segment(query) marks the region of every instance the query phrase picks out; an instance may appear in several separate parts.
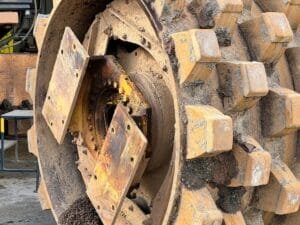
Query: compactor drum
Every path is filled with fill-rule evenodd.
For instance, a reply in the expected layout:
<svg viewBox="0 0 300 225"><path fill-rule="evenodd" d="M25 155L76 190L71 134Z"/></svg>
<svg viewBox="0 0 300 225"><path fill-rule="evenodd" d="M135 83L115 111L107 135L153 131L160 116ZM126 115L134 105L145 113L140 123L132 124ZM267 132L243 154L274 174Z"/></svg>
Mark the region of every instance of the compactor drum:
<svg viewBox="0 0 300 225"><path fill-rule="evenodd" d="M30 86L29 90L34 102L34 125L29 133L30 150L38 156L42 179L39 191L43 207L52 210L58 224L105 224L158 225L162 224L195 225L298 225L300 220L300 184L297 178L300 174L299 151L297 147L297 131L300 126L300 60L300 1L266 0L138 0L61 0L50 16L40 49L37 71L28 76Z"/></svg>

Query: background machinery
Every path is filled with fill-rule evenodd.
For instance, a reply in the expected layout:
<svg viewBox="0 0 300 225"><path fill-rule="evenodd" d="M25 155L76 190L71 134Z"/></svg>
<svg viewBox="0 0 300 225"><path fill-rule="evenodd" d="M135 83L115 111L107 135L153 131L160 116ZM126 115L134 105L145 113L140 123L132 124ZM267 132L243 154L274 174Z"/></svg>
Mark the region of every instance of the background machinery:
<svg viewBox="0 0 300 225"><path fill-rule="evenodd" d="M25 90L26 74L27 68L35 67L37 49L33 34L33 29L38 13L46 14L50 12L52 8L52 2L44 0L39 1L35 0L10 0L4 1L0 1L0 56L1 75L0 90L0 102L1 100L0 109L2 114L9 111L16 107L26 108L30 107L29 97Z"/></svg>
<svg viewBox="0 0 300 225"><path fill-rule="evenodd" d="M0 31L1 39L0 45L2 53L23 52L32 52L36 54L37 50L33 36L34 21L36 20L38 13L45 14L51 13L52 5L52 1L44 0L4 0L0 2L0 15L3 20L7 20L12 19L11 23L2 24ZM12 47L8 49L7 45Z"/></svg>

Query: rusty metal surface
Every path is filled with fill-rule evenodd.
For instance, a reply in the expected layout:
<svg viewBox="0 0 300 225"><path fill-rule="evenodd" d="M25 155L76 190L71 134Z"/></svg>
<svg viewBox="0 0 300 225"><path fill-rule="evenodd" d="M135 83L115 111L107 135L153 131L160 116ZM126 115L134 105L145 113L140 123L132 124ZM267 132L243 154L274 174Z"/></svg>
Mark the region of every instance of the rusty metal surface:
<svg viewBox="0 0 300 225"><path fill-rule="evenodd" d="M152 28L150 28L151 27L147 25L152 23L146 23L147 26L143 28L144 27L135 26L131 29L124 29L124 26L118 26L123 22L119 19L115 18L114 20L114 24L116 27L116 34L118 35L110 36L110 39L117 38L121 38L121 37L125 39L125 38L127 34L128 41L132 42L131 40L133 37L135 42L142 42L139 44L144 45L148 48L149 52L151 52L151 55L156 55L153 53L157 53L159 56L158 65L154 66L163 69L163 75L157 75L157 79L165 79L162 77L165 77L168 71L172 71L169 63L168 62L167 55L163 53L165 51L161 51L161 47L159 41L155 41L157 38L154 32L152 32ZM65 209L61 209L64 204L66 201L58 196L62 191L63 192L64 192L65 188L61 188L60 182L62 179L64 182L64 177L59 174L56 176L51 176L49 180L49 175L49 170L45 169L45 171L48 177L47 182L47 187L49 186L50 193L51 197L51 201L55 203L53 211L57 214L60 215L60 213ZM41 157L42 155L43 168L47 168L52 164L53 160L54 157L51 158L51 162L49 164L47 161L45 157L43 156L48 155L48 157L51 153L47 154L46 149L50 149L53 148L53 145L55 141L52 136L52 135L48 130L48 126L45 126L46 130L47 140L49 140L50 145L51 146L43 147L41 153L42 151ZM48 83L47 80L49 76L50 75L46 74L46 77L39 76L39 81L38 85L39 93L43 93L41 91L43 90L40 88L44 86L44 91L47 90ZM64 149L69 150L64 144L61 148L61 145L56 145L56 142L54 147L55 149L51 154L55 153L56 155L55 156L59 154L66 154L63 152L69 152L67 151L61 151L64 150ZM131 9L131 10L129 14L132 15L130 19L131 20L135 20L137 18L145 20L148 18L144 16L143 17L139 17L138 13L131 13L132 11L136 11L138 10L130 5L128 8ZM37 102L38 108L37 112L38 118L38 123L42 122L42 126L46 125L45 124L43 118L40 118L39 112L40 108L40 104L41 100L37 96ZM38 72L41 76L41 72L45 67L48 68L52 65L48 66L47 62L46 64L42 64L45 62L45 58L42 54L41 57L40 61L42 65L38 70ZM52 29L49 29L46 33L46 42L44 43L49 43L50 46L53 46L53 41L50 41L51 38L49 38L51 33L53 34ZM62 189L61 190L61 192L58 189L58 194L55 194L53 190L52 186L59 186L57 187ZM107 87L111 88L115 86L114 82L107 82ZM83 19L82 16L77 14L77 11L81 9L78 6L78 10L73 11L78 17L79 18ZM79 38L81 34L81 38L84 31L85 32L83 28L79 32L77 28L77 34L80 33ZM66 10L67 3L65 5L63 1L59 8L60 9L64 6ZM59 171L56 172L60 172L61 170L60 168L64 166L65 165L60 165L60 167L58 168L53 168ZM53 27L53 19L48 23L50 24L50 28ZM99 151L100 153L100 148L97 149L99 150L93 150L94 153L98 154ZM60 30L61 27L60 22L56 20L58 25L57 25ZM130 86L127 81L126 83L124 80L124 86ZM63 194L68 197L68 199L65 200L69 200L69 198L68 193L63 193ZM46 55L50 55L52 51L53 52L50 47L50 54L48 51ZM132 217L136 216L136 212L132 212ZM54 164L56 165L62 161L60 160L56 160L58 162ZM81 170L85 170L86 167L80 167ZM78 21L77 21L80 27L82 22ZM162 208L168 207L166 205L170 202L167 200L167 204ZM54 33L56 43L58 38L57 38L55 34ZM146 38L146 43L144 40L144 36L148 36ZM169 183L173 182L171 178L168 182ZM121 208L119 215L123 213ZM124 223L129 224L127 219ZM63 19L62 24L66 24L64 20ZM127 25L131 23L129 22L125 21ZM52 59L52 62L50 58L50 64L53 64ZM45 49L45 44L44 44L42 48ZM52 179L53 178L51 177L56 178L57 176L57 180ZM119 4L122 8L123 10L123 5ZM125 13L126 18L127 17L128 13ZM140 29L141 30L137 32L137 35L135 32ZM44 101L44 95L41 95ZM134 108L131 112L135 112ZM123 0L118 2L123 3ZM37 92L36 96L40 95ZM57 48L55 46L55 53ZM87 177L90 175L86 173ZM68 4L73 5L71 2ZM147 31L145 34L144 29ZM105 11L109 12L109 9ZM111 17L115 15L110 15L110 17ZM124 32L126 32L126 35L124 35ZM147 75L149 74L145 74L145 78ZM173 106L169 107L173 109ZM97 146L101 148L101 145ZM53 170L51 170L51 173L53 173ZM48 180L52 181L52 183L48 182L50 181ZM123 206L124 208L126 204L124 204ZM87 114L87 120L89 117L88 116ZM44 129L42 132L45 133ZM81 125L77 127L82 127ZM41 128L39 131L41 133ZM169 196L165 198L166 200ZM60 151L57 151L58 148ZM130 1L131 3L134 1ZM46 138L42 138L42 139L46 139ZM96 205L94 205L96 209ZM116 222L116 224L120 224L118 223ZM58 11L61 12L62 10ZM72 18L72 15L68 15L71 16ZM53 60L53 57L49 57L52 58ZM169 84L172 85L173 83ZM64 140L67 141L68 139ZM83 150L82 153L84 154ZM66 175L67 173L63 174ZM165 214L161 215L164 216ZM106 16L105 19L107 19ZM69 21L69 19L66 20ZM86 25L89 26L89 24ZM149 31L148 33L148 27ZM131 31L134 30L134 32ZM168 73L171 74L171 72ZM135 80L134 83L136 83ZM39 127L41 127L40 124ZM65 183L68 184L68 182ZM140 12L139 8L138 9ZM138 17L135 16L137 15ZM60 37L59 40L60 42ZM138 103L137 106L138 108ZM97 123L98 125L98 120ZM73 178L72 181L74 180ZM153 195L155 194L154 192ZM58 200L60 201L55 201Z"/></svg>
<svg viewBox="0 0 300 225"><path fill-rule="evenodd" d="M133 180L145 151L147 144L147 140L128 113L125 107L120 104L117 107L107 134L94 170L94 173L88 185L87 193L91 201L105 225L114 224L122 205L124 199Z"/></svg>
<svg viewBox="0 0 300 225"><path fill-rule="evenodd" d="M126 110L130 111L131 116L143 116L147 115L147 111L150 107L144 97L137 88L135 84L131 80L122 67L116 60L114 56L106 56L103 62L103 66L101 69L102 80L105 86L111 86L116 89L117 89L119 93L122 97L122 101L126 103L128 109Z"/></svg>
<svg viewBox="0 0 300 225"><path fill-rule="evenodd" d="M152 6L150 1L140 0L138 2L142 7L145 11L151 22L157 33L158 35L162 30L163 29L162 25L159 20L159 14L158 16L156 11L155 13L155 9Z"/></svg>
<svg viewBox="0 0 300 225"><path fill-rule="evenodd" d="M91 56L100 56L105 55L108 45L110 37L109 34L109 29L104 17L100 15L100 16L96 18L96 19L91 26L91 27L88 33L89 37L83 44L83 45Z"/></svg>
<svg viewBox="0 0 300 225"><path fill-rule="evenodd" d="M85 74L89 60L89 56L71 29L67 27L62 39L60 48L53 71L42 112L45 119L58 143L63 143L75 105L81 85L81 83Z"/></svg>
<svg viewBox="0 0 300 225"><path fill-rule="evenodd" d="M38 15L35 24L34 31L33 29L33 34L35 38L38 49L40 49L43 41L46 28L47 24L49 20L49 15L39 14Z"/></svg>

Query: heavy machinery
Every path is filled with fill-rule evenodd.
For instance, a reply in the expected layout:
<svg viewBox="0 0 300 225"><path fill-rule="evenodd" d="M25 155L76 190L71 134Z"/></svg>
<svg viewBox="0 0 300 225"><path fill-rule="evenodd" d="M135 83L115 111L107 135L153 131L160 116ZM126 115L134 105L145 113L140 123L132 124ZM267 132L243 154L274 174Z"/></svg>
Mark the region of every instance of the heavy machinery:
<svg viewBox="0 0 300 225"><path fill-rule="evenodd" d="M37 70L29 76L30 93L33 98L35 115L34 124L29 133L29 149L38 156L42 179L40 194L43 207L51 209L58 224L144 224L263 225L298 225L300 220L300 200L299 165L297 141L297 131L300 126L300 49L299 44L300 2L296 0L285 1L279 0L127 0L60 0L50 16L39 52Z"/></svg>
<svg viewBox="0 0 300 225"><path fill-rule="evenodd" d="M0 97L1 104L0 108L1 114L15 107L22 107L22 101L27 101L29 97L25 90L26 74L27 67L35 67L37 49L33 34L34 23L39 12L45 14L50 12L53 4L47 0L0 0L0 64L1 68Z"/></svg>
<svg viewBox="0 0 300 225"><path fill-rule="evenodd" d="M34 26L34 22L38 13L45 14L51 13L52 5L52 1L46 0L4 0L0 2L0 16L1 20L5 21L5 24L1 24L0 33L1 37L0 44L0 49L1 53L31 52L36 53L37 49L35 43L32 33Z"/></svg>
<svg viewBox="0 0 300 225"><path fill-rule="evenodd" d="M47 0L0 0L0 65L1 69L0 74L0 113L3 114L17 108L22 109L28 109L32 108L32 104L28 101L29 97L25 90L26 72L28 67L35 67L37 49L35 41L33 37L33 30L36 18L38 13L49 13L52 7L52 3ZM23 128L29 127L27 123L23 121L19 123L23 125L18 128L25 127ZM8 122L8 127L13 127L13 123ZM9 134L11 129L8 129Z"/></svg>

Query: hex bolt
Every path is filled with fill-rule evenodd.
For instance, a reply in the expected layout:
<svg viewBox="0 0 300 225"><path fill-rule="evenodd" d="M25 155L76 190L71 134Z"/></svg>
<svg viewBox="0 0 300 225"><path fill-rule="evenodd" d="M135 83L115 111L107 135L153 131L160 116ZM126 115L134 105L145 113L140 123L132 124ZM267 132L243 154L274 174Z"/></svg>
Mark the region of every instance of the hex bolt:
<svg viewBox="0 0 300 225"><path fill-rule="evenodd" d="M120 87L119 89L119 93L122 94L124 94L124 90L123 87Z"/></svg>
<svg viewBox="0 0 300 225"><path fill-rule="evenodd" d="M127 111L130 115L132 112L132 108L128 106L127 109Z"/></svg>
<svg viewBox="0 0 300 225"><path fill-rule="evenodd" d="M141 39L141 42L144 46L146 44L146 40L143 36Z"/></svg>
<svg viewBox="0 0 300 225"><path fill-rule="evenodd" d="M116 89L118 87L118 83L116 81L113 83L113 87Z"/></svg>
<svg viewBox="0 0 300 225"><path fill-rule="evenodd" d="M147 43L147 48L150 49L151 49L152 46L150 42Z"/></svg>
<svg viewBox="0 0 300 225"><path fill-rule="evenodd" d="M74 132L73 135L74 137L78 137L79 136L79 132Z"/></svg>
<svg viewBox="0 0 300 225"><path fill-rule="evenodd" d="M98 147L95 143L92 147L92 150L96 151L98 148Z"/></svg>

